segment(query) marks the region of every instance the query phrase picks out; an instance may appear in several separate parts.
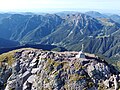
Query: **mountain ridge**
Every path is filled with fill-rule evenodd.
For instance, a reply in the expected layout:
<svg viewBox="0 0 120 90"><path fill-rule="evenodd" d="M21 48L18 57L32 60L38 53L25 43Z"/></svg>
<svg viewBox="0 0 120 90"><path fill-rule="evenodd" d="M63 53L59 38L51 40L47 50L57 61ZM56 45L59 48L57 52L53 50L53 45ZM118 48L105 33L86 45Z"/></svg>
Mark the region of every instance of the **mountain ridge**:
<svg viewBox="0 0 120 90"><path fill-rule="evenodd" d="M72 12L68 14L65 14L64 19L61 15L59 16L56 14L37 15L33 14L24 15L18 14L13 14L8 17L3 18L1 21L0 26L0 30L1 38L5 38L6 39L20 42L21 46L23 44L48 44L57 45L65 48L69 50L78 50L82 49L80 47L83 42L86 48L86 44L88 46L87 50L85 47L85 51L91 52L94 53L98 52L99 54L103 54L102 53L91 48L90 47L92 46L88 45L91 42L89 41L94 41L93 46L94 44L94 48L98 48L99 51L100 49L104 50L103 52L109 57L113 56L113 54L108 55L107 52L113 52L110 48L105 49L101 49L105 46L102 44L101 43L102 46L101 47L95 46L97 40L99 45L100 41L102 43L108 43L108 46L110 43L112 47L114 44L111 40L111 39L119 44L119 38L115 38L120 36L119 35L120 29L120 25L117 21L113 20L109 17L96 18L88 15L76 12ZM106 41L103 41L106 40L104 38L110 38ZM120 52L114 52L114 53L114 55ZM97 13L92 11L92 14ZM111 48L116 48L117 50L117 47L113 47ZM102 40L103 37L104 40ZM100 38L101 40L101 41L99 40Z"/></svg>

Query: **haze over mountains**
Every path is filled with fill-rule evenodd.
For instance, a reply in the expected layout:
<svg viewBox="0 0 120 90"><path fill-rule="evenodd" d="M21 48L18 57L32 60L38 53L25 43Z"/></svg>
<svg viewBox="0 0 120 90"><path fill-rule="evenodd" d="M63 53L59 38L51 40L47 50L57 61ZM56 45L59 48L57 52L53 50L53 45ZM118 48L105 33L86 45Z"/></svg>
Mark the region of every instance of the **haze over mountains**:
<svg viewBox="0 0 120 90"><path fill-rule="evenodd" d="M41 44L54 45L66 48L68 50L75 50L79 51L81 49L81 45L84 44L84 51L92 53L103 54L108 57L115 57L120 55L120 47L119 49L120 43L120 16L118 15L108 15L102 14L98 12L91 11L89 12L83 13L75 12L62 12L54 14L45 14L39 15L30 13L26 14L27 13L21 14L0 14L0 38L12 41L15 41L11 43L18 42L19 42L18 44L14 44L15 46L19 46L19 43L22 45L27 44ZM8 44L8 46L13 46L10 44ZM2 47L4 46L3 44Z"/></svg>

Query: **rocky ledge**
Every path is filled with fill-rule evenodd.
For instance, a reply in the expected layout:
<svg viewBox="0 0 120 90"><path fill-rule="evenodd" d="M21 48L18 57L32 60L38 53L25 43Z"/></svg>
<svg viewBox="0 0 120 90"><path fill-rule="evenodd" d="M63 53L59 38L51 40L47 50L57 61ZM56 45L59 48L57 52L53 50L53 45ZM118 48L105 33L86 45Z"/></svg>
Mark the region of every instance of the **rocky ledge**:
<svg viewBox="0 0 120 90"><path fill-rule="evenodd" d="M0 74L0 90L117 90L119 89L120 79L119 71L116 70L113 66L108 64L105 60L102 60L98 57L94 55L90 54L83 53L81 54L85 56L83 57L78 57L78 52L60 52L50 51L46 51L35 49L30 49L26 50L20 50L15 52L14 57L15 60L10 67L8 64L8 60L7 57L3 60L1 62L0 67L1 65Z"/></svg>

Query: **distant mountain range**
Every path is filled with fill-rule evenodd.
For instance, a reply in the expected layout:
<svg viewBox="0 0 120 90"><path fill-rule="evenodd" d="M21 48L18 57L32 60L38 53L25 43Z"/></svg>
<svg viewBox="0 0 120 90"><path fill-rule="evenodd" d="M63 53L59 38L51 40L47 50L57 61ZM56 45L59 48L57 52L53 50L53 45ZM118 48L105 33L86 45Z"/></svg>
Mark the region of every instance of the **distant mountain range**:
<svg viewBox="0 0 120 90"><path fill-rule="evenodd" d="M120 16L118 15L110 15L102 14L98 12L91 11L83 14L84 13L74 12L64 12L53 14L46 14L42 15L30 14L24 13L26 14L0 14L0 38L12 41L18 42L22 45L27 44L36 44L51 45L55 45L57 46L66 48L68 50L74 50L78 51L81 49L81 45L84 44L84 51L87 52L99 54L102 54L108 57L113 57L120 56L120 47L119 49L120 43ZM5 43L2 46L6 45L8 46L10 45ZM0 46L1 48L1 43L0 42ZM18 45L17 43L16 46Z"/></svg>

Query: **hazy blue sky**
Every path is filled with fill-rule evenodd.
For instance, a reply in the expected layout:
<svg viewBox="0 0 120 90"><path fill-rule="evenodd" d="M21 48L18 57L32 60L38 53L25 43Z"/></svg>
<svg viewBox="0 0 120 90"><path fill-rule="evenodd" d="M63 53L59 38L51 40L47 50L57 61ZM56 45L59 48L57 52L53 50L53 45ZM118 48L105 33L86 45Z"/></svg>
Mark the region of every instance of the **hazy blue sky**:
<svg viewBox="0 0 120 90"><path fill-rule="evenodd" d="M37 11L39 12L54 11L72 11L77 10L78 12L78 10L80 11L87 10L85 11L90 10L101 10L102 12L102 9L105 13L106 11L109 12L113 11L111 12L115 13L113 12L118 12L119 14L120 6L120 0L0 0L0 11L26 11L31 12L29 11L33 12Z"/></svg>

